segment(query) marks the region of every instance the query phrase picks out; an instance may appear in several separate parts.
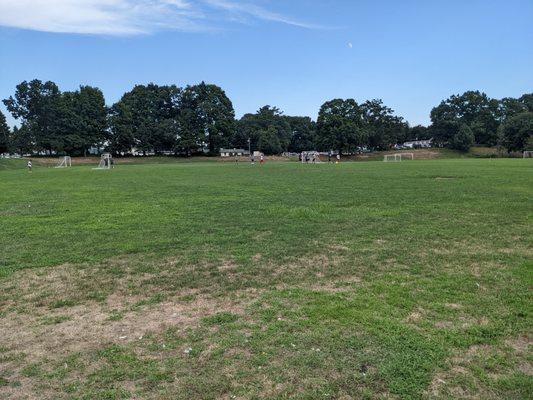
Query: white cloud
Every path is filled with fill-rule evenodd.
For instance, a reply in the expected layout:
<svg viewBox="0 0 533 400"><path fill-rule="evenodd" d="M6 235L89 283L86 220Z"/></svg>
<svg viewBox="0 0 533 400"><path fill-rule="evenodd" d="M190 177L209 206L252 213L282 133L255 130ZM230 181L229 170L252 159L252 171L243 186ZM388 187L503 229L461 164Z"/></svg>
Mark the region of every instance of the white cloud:
<svg viewBox="0 0 533 400"><path fill-rule="evenodd" d="M215 29L218 24L224 21L241 22L252 20L260 20L276 22L309 29L320 27L298 21L286 16L268 10L252 3L231 0L0 0L0 25L10 27L51 32L115 35L127 35L144 34L162 30L203 31Z"/></svg>
<svg viewBox="0 0 533 400"><path fill-rule="evenodd" d="M212 6L226 11L231 13L245 15L264 20L282 23L308 29L322 29L320 25L315 25L295 20L278 13L272 12L262 7L249 3L243 3L226 0L203 0L208 4Z"/></svg>

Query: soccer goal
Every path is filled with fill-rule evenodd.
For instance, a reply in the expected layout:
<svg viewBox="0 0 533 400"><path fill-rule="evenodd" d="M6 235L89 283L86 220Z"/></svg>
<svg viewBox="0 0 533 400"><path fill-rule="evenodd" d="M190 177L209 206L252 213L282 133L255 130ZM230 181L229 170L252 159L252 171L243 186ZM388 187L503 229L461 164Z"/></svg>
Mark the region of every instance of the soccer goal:
<svg viewBox="0 0 533 400"><path fill-rule="evenodd" d="M60 168L71 167L71 157L69 156L64 156L59 159L58 163L55 168Z"/></svg>
<svg viewBox="0 0 533 400"><path fill-rule="evenodd" d="M384 162L399 162L405 160L403 159L412 160L414 159L414 154L412 153L398 153L394 154L389 154L384 156Z"/></svg>
<svg viewBox="0 0 533 400"><path fill-rule="evenodd" d="M524 151L523 154L523 158L533 158L533 151L531 150L527 151Z"/></svg>
<svg viewBox="0 0 533 400"><path fill-rule="evenodd" d="M113 160L112 155L108 153L105 153L101 155L100 163L99 163L98 167L94 168L95 169L110 169L114 167L113 164Z"/></svg>

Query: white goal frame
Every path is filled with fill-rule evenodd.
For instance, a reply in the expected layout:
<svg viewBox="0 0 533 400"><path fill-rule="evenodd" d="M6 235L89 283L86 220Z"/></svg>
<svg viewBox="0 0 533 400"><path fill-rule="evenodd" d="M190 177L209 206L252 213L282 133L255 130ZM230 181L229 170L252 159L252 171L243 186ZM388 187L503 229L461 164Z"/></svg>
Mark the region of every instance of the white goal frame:
<svg viewBox="0 0 533 400"><path fill-rule="evenodd" d="M403 161L404 158L411 160L414 160L414 154L412 153L397 153L395 154L390 154L384 155L384 162L398 162Z"/></svg>
<svg viewBox="0 0 533 400"><path fill-rule="evenodd" d="M525 150L527 151L523 151L523 158L533 158L533 150Z"/></svg>
<svg viewBox="0 0 533 400"><path fill-rule="evenodd" d="M70 156L65 156L61 158L60 158L56 167L54 168L62 168L71 167L72 165Z"/></svg>
<svg viewBox="0 0 533 400"><path fill-rule="evenodd" d="M114 168L112 155L109 153L105 153L101 155L101 158L98 167L92 169L109 169Z"/></svg>

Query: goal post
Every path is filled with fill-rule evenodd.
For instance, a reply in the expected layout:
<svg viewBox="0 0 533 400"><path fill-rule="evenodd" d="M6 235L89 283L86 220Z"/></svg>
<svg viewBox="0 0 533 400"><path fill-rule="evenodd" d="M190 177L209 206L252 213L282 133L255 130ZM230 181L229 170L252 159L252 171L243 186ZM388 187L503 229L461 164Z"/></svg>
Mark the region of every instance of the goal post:
<svg viewBox="0 0 533 400"><path fill-rule="evenodd" d="M414 154L412 153L396 153L394 154L390 154L384 155L384 162L399 162L405 160L405 159L410 160L414 160Z"/></svg>
<svg viewBox="0 0 533 400"><path fill-rule="evenodd" d="M71 167L71 157L69 156L63 156L65 157L61 157L58 161L58 163L55 168L62 168Z"/></svg>
<svg viewBox="0 0 533 400"><path fill-rule="evenodd" d="M114 168L114 162L111 154L109 153L105 153L101 155L101 158L98 167L92 169L109 169Z"/></svg>

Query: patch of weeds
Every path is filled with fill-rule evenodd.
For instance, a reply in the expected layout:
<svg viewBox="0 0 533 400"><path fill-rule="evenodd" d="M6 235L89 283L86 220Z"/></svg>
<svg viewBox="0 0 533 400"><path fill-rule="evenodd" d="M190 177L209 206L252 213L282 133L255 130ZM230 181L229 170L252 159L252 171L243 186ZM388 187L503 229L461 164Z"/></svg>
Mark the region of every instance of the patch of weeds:
<svg viewBox="0 0 533 400"><path fill-rule="evenodd" d="M26 366L22 369L21 374L26 377L39 377L43 375L44 373L40 364L38 363L33 363Z"/></svg>
<svg viewBox="0 0 533 400"><path fill-rule="evenodd" d="M61 308L66 307L71 307L76 305L77 304L74 300L70 299L62 299L54 302L50 305L50 308L53 309Z"/></svg>
<svg viewBox="0 0 533 400"><path fill-rule="evenodd" d="M165 295L159 293L147 299L144 299L136 303L132 306L132 310L135 310L148 305L153 305L158 304L164 301L165 297Z"/></svg>
<svg viewBox="0 0 533 400"><path fill-rule="evenodd" d="M182 296L179 297L179 301L186 302L190 302L195 300L196 298L197 297L193 294L190 294Z"/></svg>
<svg viewBox="0 0 533 400"><path fill-rule="evenodd" d="M113 310L108 318L109 321L119 321L123 319L125 315L125 311Z"/></svg>
<svg viewBox="0 0 533 400"><path fill-rule="evenodd" d="M107 293L100 291L94 291L89 293L88 292L87 299L89 300L93 300L98 302L102 302L106 300L108 295Z"/></svg>
<svg viewBox="0 0 533 400"><path fill-rule="evenodd" d="M140 358L134 351L126 347L115 345L111 345L97 352L97 356L105 363L96 371L90 375L91 381L98 384L99 387L114 386L117 382L126 381L138 381L146 388L153 388L164 382L171 382L174 378L171 370L167 369L156 360Z"/></svg>
<svg viewBox="0 0 533 400"><path fill-rule="evenodd" d="M220 312L213 315L203 318L202 321L207 325L221 325L236 322L239 318L239 316L235 314L227 312Z"/></svg>

